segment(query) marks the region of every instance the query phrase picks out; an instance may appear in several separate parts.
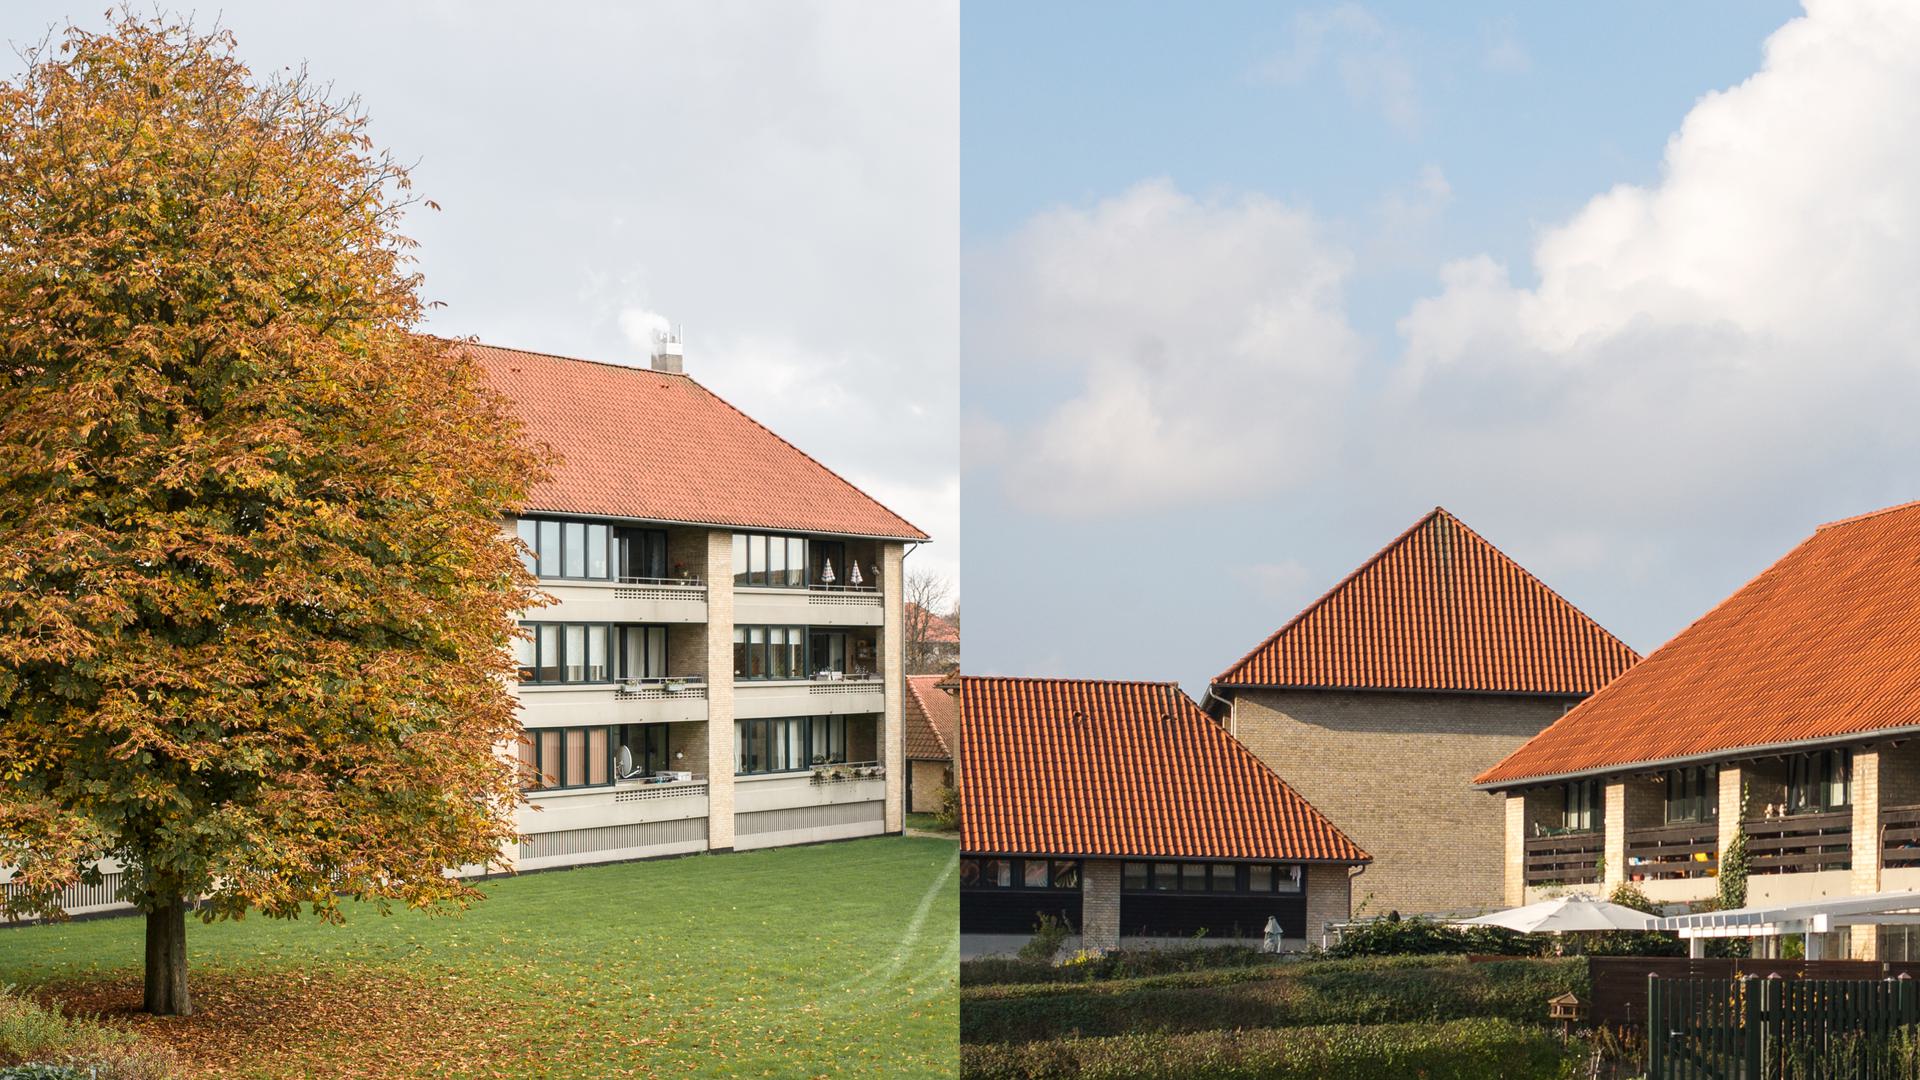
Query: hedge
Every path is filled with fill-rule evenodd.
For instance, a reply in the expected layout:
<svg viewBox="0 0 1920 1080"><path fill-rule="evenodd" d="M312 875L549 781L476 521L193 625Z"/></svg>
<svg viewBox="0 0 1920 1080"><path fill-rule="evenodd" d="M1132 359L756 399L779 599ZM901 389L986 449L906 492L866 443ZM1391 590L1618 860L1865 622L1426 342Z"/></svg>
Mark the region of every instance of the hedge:
<svg viewBox="0 0 1920 1080"><path fill-rule="evenodd" d="M967 1080L1317 1080L1376 1080L1383 1077L1420 1077L1424 1080L1556 1080L1576 1076L1586 1060L1587 1048L1577 1040L1567 1043L1545 1029L1492 1019L1468 1019L1439 1024L1343 1026L1059 1040L1011 1045L961 1046L961 1076Z"/></svg>
<svg viewBox="0 0 1920 1080"><path fill-rule="evenodd" d="M143 1043L127 1028L87 1019L66 1017L6 988L0 988L0 1078L12 1077L51 1080L67 1071L92 1080L166 1080L176 1075L176 1061L168 1050Z"/></svg>
<svg viewBox="0 0 1920 1080"><path fill-rule="evenodd" d="M1262 971L1202 973L1107 984L998 986L963 990L960 1025L962 1043L1045 1041L1070 1036L1116 1036L1134 1033L1167 1034L1243 1028L1269 1028L1494 1018L1524 1023L1545 1021L1547 998L1569 991L1587 997L1586 961L1577 959L1505 960L1471 964L1455 960L1421 965L1335 962L1296 964Z"/></svg>
<svg viewBox="0 0 1920 1080"><path fill-rule="evenodd" d="M1228 968L1269 967L1285 961L1254 948L1242 946L1203 946L1179 949L1126 951L1118 949L1099 956L1057 965L1049 962L995 957L964 961L960 965L960 986L1018 983L1080 982Z"/></svg>

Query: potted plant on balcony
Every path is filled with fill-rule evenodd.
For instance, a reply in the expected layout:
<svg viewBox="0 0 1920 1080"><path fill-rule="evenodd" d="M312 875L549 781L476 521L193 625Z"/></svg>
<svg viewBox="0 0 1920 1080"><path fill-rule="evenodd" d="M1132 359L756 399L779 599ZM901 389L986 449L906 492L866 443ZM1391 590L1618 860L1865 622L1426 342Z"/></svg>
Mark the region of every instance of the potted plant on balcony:
<svg viewBox="0 0 1920 1080"><path fill-rule="evenodd" d="M668 677L663 680L662 687L668 693L677 693L685 689L687 680L683 677Z"/></svg>

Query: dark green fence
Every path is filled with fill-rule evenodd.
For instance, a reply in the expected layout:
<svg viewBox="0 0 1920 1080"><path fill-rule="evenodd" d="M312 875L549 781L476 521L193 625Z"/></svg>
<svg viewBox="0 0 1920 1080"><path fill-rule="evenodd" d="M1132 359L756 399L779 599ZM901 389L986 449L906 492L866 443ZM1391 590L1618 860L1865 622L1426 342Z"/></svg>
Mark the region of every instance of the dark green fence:
<svg viewBox="0 0 1920 1080"><path fill-rule="evenodd" d="M1913 1025L1920 1024L1920 995L1910 977L1869 980L1760 978L1665 978L1648 975L1648 1080L1774 1080L1825 1073L1805 1071L1809 1064L1844 1057L1866 1072L1849 1067L1844 1075L1868 1075L1865 1046L1909 1039Z"/></svg>

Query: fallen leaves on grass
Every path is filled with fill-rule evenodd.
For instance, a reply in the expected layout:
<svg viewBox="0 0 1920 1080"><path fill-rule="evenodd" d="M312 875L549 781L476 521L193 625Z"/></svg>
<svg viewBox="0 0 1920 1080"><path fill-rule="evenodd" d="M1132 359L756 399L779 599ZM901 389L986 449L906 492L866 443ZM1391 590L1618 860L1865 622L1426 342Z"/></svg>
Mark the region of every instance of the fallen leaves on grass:
<svg viewBox="0 0 1920 1080"><path fill-rule="evenodd" d="M342 972L285 969L268 972L202 971L193 976L194 1016L154 1017L140 1012L141 988L138 975L49 985L35 993L71 1014L92 1014L125 1021L140 1037L171 1047L185 1063L184 1075L193 1080L248 1077L322 1077L355 1080L461 1075L512 1077L540 1075L543 1069L514 1034L514 1016L457 977L433 978L389 970Z"/></svg>

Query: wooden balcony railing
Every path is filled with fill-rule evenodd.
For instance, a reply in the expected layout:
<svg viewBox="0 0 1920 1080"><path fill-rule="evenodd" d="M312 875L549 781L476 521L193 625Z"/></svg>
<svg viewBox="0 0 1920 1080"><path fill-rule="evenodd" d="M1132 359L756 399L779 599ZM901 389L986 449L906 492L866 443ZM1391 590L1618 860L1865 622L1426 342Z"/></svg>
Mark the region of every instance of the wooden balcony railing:
<svg viewBox="0 0 1920 1080"><path fill-rule="evenodd" d="M1749 874L1799 873L1851 868L1851 811L1844 811L1796 815L1766 819L1749 819L1742 823L1748 838Z"/></svg>
<svg viewBox="0 0 1920 1080"><path fill-rule="evenodd" d="M1883 807L1880 817L1880 836L1883 868L1920 866L1920 805Z"/></svg>
<svg viewBox="0 0 1920 1080"><path fill-rule="evenodd" d="M1527 885L1596 883L1601 879L1600 865L1604 851L1604 834L1596 831L1527 838L1524 842L1524 874Z"/></svg>
<svg viewBox="0 0 1920 1080"><path fill-rule="evenodd" d="M1686 879L1712 876L1717 872L1718 824L1710 821L1685 823L1658 828L1631 830L1626 835L1626 873L1630 880Z"/></svg>

